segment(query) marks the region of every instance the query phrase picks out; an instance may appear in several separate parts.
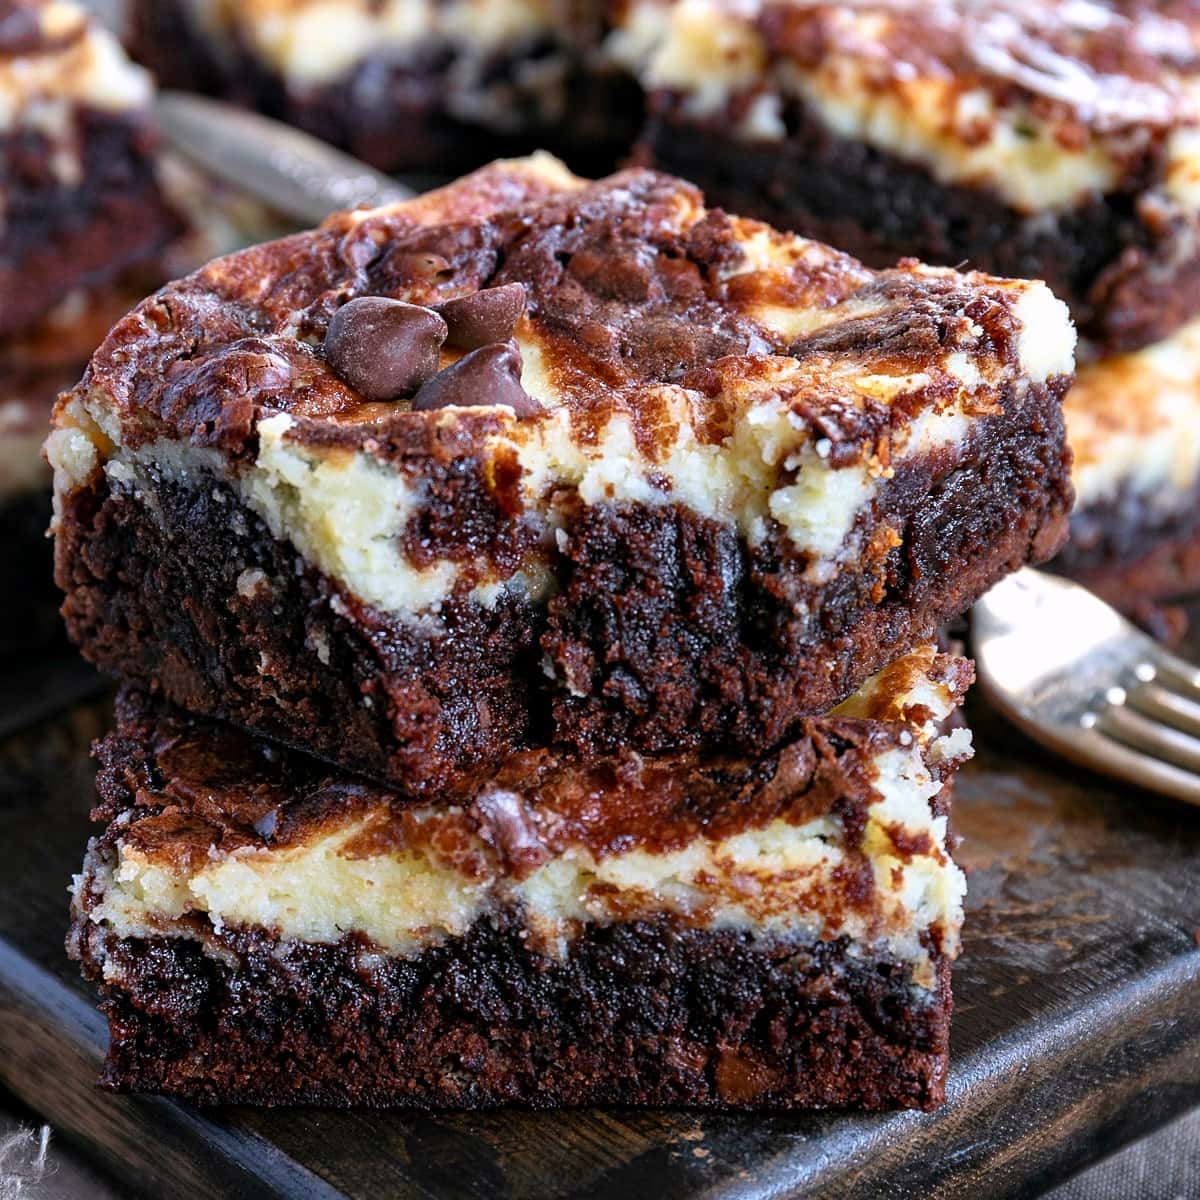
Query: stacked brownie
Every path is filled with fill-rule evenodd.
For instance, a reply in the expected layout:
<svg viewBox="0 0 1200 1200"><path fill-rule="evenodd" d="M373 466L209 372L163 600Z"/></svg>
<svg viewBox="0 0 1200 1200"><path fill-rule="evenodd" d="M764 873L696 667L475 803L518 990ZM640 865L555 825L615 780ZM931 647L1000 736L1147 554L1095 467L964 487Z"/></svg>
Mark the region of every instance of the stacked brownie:
<svg viewBox="0 0 1200 1200"><path fill-rule="evenodd" d="M51 551L45 536L50 514L49 477L39 452L56 394L76 381L104 331L146 289L132 278L179 232L180 222L159 191L145 108L151 87L146 73L126 60L113 37L89 24L82 10L72 5L0 0L0 540L12 579L25 581L0 593L0 650L35 645L52 626L55 603L49 584Z"/></svg>
<svg viewBox="0 0 1200 1200"><path fill-rule="evenodd" d="M1086 365L1066 404L1078 496L1070 543L1059 566L1121 604L1195 589L1200 580L1200 18L1197 5L1166 0L1050 1L1034 5L1005 0L865 0L848 5L718 0L627 0L610 48L647 86L649 114L640 150L643 160L692 178L718 203L831 242L878 266L910 254L928 261L1045 280L1068 303L1081 332Z"/></svg>
<svg viewBox="0 0 1200 1200"><path fill-rule="evenodd" d="M1074 334L1066 309L1044 285L908 264L877 272L826 246L709 208L691 184L642 169L588 184L544 156L494 165L403 205L331 216L319 229L226 257L157 293L116 325L55 415L56 557L68 628L89 658L123 680L116 730L100 745L99 835L76 884L71 949L100 986L113 1037L104 1082L210 1101L457 1107L621 1103L753 1107L934 1105L940 1100L964 885L946 833L950 782L971 741L954 719L971 665L930 645L936 629L1013 568L1052 556L1065 536L1071 492L1060 402L1072 378Z"/></svg>

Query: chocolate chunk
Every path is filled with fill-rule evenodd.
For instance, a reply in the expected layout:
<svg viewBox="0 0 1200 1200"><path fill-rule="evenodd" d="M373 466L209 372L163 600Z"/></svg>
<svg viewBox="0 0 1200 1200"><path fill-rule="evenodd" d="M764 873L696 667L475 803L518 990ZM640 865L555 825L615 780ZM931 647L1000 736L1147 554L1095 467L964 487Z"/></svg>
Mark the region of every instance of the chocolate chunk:
<svg viewBox="0 0 1200 1200"><path fill-rule="evenodd" d="M520 352L514 343L485 346L469 353L425 383L412 401L414 411L429 411L452 406L471 407L507 405L522 419L537 415L541 410L540 404L524 390L520 382L522 363Z"/></svg>
<svg viewBox="0 0 1200 1200"><path fill-rule="evenodd" d="M18 4L11 7L0 3L0 54L13 55L30 53L38 49L43 43L42 29L38 16L31 8Z"/></svg>
<svg viewBox="0 0 1200 1200"><path fill-rule="evenodd" d="M472 350L508 340L525 309L526 295L524 285L515 283L494 288L486 289L435 306L450 328L446 345L465 350Z"/></svg>
<svg viewBox="0 0 1200 1200"><path fill-rule="evenodd" d="M411 395L438 371L440 349L447 336L447 322L430 309L383 297L363 297L351 301L338 310L331 321L323 344L327 361L340 378L370 401L388 401Z"/></svg>
<svg viewBox="0 0 1200 1200"><path fill-rule="evenodd" d="M256 818L252 823L255 832L265 840L269 840L275 832L278 825L280 813L279 807L275 807L268 810Z"/></svg>

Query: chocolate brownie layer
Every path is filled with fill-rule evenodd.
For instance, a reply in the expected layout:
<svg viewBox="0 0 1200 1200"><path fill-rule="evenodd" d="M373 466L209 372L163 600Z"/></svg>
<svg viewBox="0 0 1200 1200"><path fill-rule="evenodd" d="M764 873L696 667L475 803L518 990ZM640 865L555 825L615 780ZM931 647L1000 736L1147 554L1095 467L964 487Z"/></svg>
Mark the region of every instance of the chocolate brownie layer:
<svg viewBox="0 0 1200 1200"><path fill-rule="evenodd" d="M107 822L76 881L70 949L101 987L113 1035L104 1082L212 1102L317 1103L450 1107L619 1103L756 1107L933 1105L941 1096L949 1012L948 965L957 952L964 880L947 853L948 779L970 751L966 730L941 734L971 676L968 664L924 647L889 667L839 711L805 723L798 740L764 759L637 756L629 752L591 761L539 751L517 757L457 806L416 804L318 763L127 692L118 701L118 730L98 745L98 819Z"/></svg>
<svg viewBox="0 0 1200 1200"><path fill-rule="evenodd" d="M910 266L877 275L831 250L703 207L695 190L671 178L635 171L587 186L544 158L497 166L405 206L333 218L323 229L220 261L154 297L114 329L80 386L60 407L48 451L58 471L58 569L71 633L95 662L188 704L413 788L442 789L531 742L567 740L581 747L774 746L802 716L826 709L1012 568L1051 556L1063 537L1071 490L1058 400L1070 381L1072 336L1063 307L1041 286Z"/></svg>
<svg viewBox="0 0 1200 1200"><path fill-rule="evenodd" d="M579 169L598 173L612 168L627 152L638 130L641 92L627 74L599 60L601 5L568 0L510 5L490 15L478 3L430 5L413 20L412 5L372 5L346 0L338 8L314 3L229 5L216 0L138 0L132 7L132 51L165 85L222 95L302 128L387 171L445 174L474 168L496 157L546 148L562 154Z"/></svg>
<svg viewBox="0 0 1200 1200"><path fill-rule="evenodd" d="M1200 114L1195 99L1198 18L1192 8L1152 3L1024 6L1005 3L794 5L764 1L736 5L725 0L636 0L622 7L610 48L644 81L652 114L642 142L642 161L694 178L718 203L831 242L878 266L906 256L1046 280L1070 305L1084 335L1105 351L1134 349L1165 336L1200 310Z"/></svg>
<svg viewBox="0 0 1200 1200"><path fill-rule="evenodd" d="M14 4L10 1L0 11L7 18L0 34L0 205L5 217L0 229L0 336L31 326L76 288L111 280L131 264L151 258L182 230L181 221L160 192L155 169L156 142L145 109L150 87L143 73L124 60L110 34L89 25L82 10L70 4Z"/></svg>
<svg viewBox="0 0 1200 1200"><path fill-rule="evenodd" d="M312 568L298 571L295 549L275 539L260 518L244 511L228 487L185 489L165 483L155 489L153 507L131 489L72 494L59 518L57 582L68 592L63 609L71 635L94 663L119 676L145 682L188 710L227 718L324 757L394 780L416 793L461 789L519 748L551 737L538 642L545 612L513 595L488 609L462 597L443 604L438 629L431 631L365 607Z"/></svg>
<svg viewBox="0 0 1200 1200"><path fill-rule="evenodd" d="M726 528L679 508L589 508L567 532L559 589L550 601L542 647L563 671L567 686L552 696L556 735L592 751L630 741L641 748L771 746L786 737L795 720L796 693L815 711L833 705L857 685L861 664L888 662L915 642L929 639L946 616L963 612L996 581L1027 562L1043 560L1062 540L1069 497L1047 497L1044 485L1062 469L1057 437L1043 437L1061 421L1057 392L1032 388L1023 404L1009 407L1002 420L985 419L964 446L897 469L875 500L880 524L893 531L868 572L842 575L820 586L796 579L788 568L788 545L778 538L750 548Z"/></svg>
<svg viewBox="0 0 1200 1200"><path fill-rule="evenodd" d="M764 945L734 931L690 931L666 919L588 930L561 961L532 953L514 928L485 926L410 960L382 959L351 939L336 947L281 946L265 935L226 933L214 941L225 952L218 957L187 938L120 939L100 949L95 935L80 931L77 951L90 978L115 977L100 988L112 1037L101 1083L112 1090L165 1093L195 1102L466 1109L512 1104L540 1108L605 1104L739 1108L933 1108L943 1097L950 1005L948 967L940 966L938 991L914 1001L910 969L899 963L848 956L844 943L807 944L783 939Z"/></svg>

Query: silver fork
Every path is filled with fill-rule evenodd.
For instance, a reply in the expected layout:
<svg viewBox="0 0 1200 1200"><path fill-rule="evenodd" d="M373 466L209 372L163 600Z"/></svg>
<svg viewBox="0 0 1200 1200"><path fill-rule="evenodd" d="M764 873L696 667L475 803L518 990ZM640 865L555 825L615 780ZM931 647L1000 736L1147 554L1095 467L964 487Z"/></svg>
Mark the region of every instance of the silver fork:
<svg viewBox="0 0 1200 1200"><path fill-rule="evenodd" d="M974 650L981 688L992 704L1035 740L1079 764L1200 806L1200 669L1165 650L1080 585L1027 568L1000 582L974 608L972 622Z"/></svg>

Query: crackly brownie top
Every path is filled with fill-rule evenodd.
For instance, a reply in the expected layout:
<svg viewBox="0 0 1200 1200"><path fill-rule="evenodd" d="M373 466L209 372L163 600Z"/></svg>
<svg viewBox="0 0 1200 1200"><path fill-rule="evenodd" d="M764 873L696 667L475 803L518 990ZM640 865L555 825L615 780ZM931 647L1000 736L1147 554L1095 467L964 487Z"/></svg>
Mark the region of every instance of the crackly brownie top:
<svg viewBox="0 0 1200 1200"><path fill-rule="evenodd" d="M961 96L981 86L1001 93L1020 90L1049 104L1065 106L1083 123L1104 128L1146 123L1169 124L1193 114L1193 100L1186 90L1187 78L1200 70L1200 6L1189 0L1053 0L1041 4L1022 0L895 0L842 4L767 3L761 4L760 20L770 52L787 55L802 67L814 67L829 55L873 56L880 64L872 79L880 85L909 76L951 76Z"/></svg>
<svg viewBox="0 0 1200 1200"><path fill-rule="evenodd" d="M44 136L65 137L67 132L60 110L76 106L108 112L123 112L145 107L151 93L150 76L127 59L115 37L90 19L84 7L62 0L0 0L0 135L19 127L30 126Z"/></svg>
<svg viewBox="0 0 1200 1200"><path fill-rule="evenodd" d="M1148 152L1167 160L1168 190L1195 186L1195 145L1162 147L1165 135L1197 124L1197 81L1200 70L1200 6L1192 0L859 0L841 4L790 0L623 0L611 49L651 86L689 90L692 117L721 111L750 138L782 138L787 132L781 100L801 100L840 134L862 140L906 158L926 161L943 182L987 183L1022 208L1036 209L1071 204L1090 191L1147 184Z"/></svg>
<svg viewBox="0 0 1200 1200"><path fill-rule="evenodd" d="M697 189L675 178L635 169L592 184L573 178L551 159L537 157L485 169L441 191L381 210L332 216L320 229L229 256L162 290L116 326L92 362L80 394L127 447L166 438L219 449L233 458L254 454L259 421L286 413L298 438L359 446L418 442L450 421L473 433L569 418L575 441L586 444L617 411L628 415L639 449L652 461L676 435L682 408L701 443L721 443L751 402L769 395L792 405L791 425L828 440L827 458L859 458L924 411L991 412L1015 388L1072 370L1073 334L1064 310L1044 286L906 264L878 273L827 247L704 207Z"/></svg>

